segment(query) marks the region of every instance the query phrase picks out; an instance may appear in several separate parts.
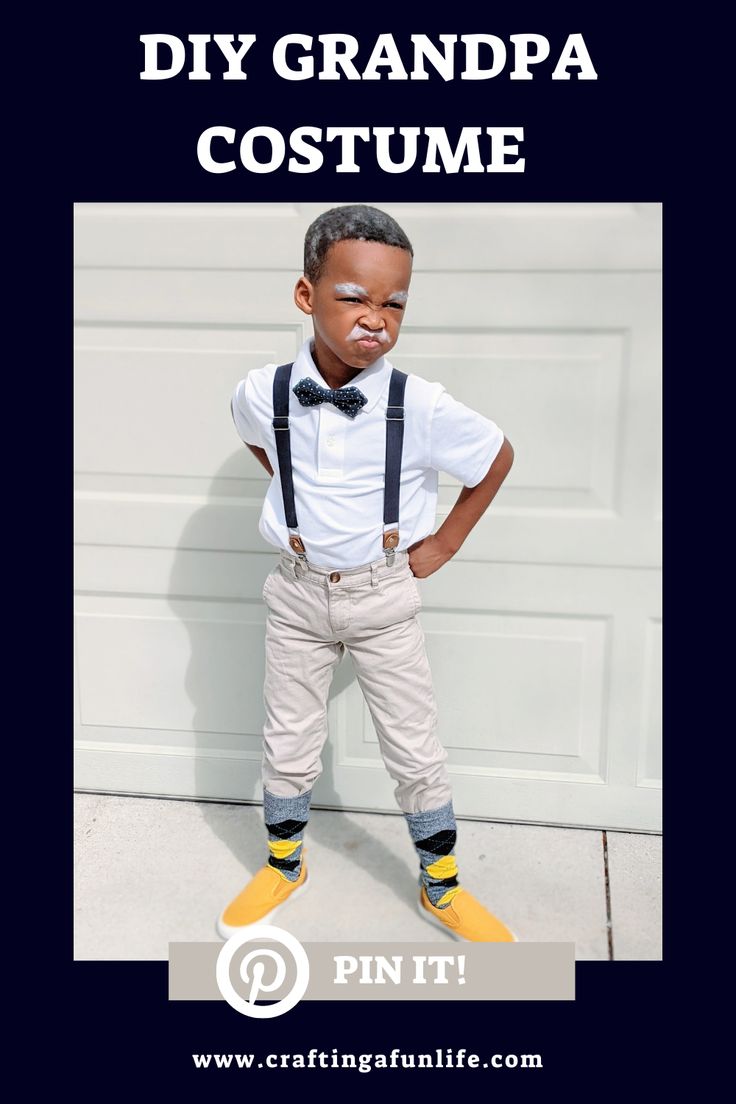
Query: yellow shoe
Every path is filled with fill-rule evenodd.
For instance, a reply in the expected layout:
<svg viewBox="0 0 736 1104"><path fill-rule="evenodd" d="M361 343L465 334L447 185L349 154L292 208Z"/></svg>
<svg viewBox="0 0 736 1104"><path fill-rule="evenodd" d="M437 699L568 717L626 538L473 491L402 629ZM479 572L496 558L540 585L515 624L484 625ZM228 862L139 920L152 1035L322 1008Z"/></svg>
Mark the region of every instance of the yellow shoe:
<svg viewBox="0 0 736 1104"><path fill-rule="evenodd" d="M434 908L426 894L426 888L422 886L419 904L420 915L446 930L456 940L492 942L518 942L517 936L491 913L471 894L466 890L461 888L453 897L450 903L443 909Z"/></svg>
<svg viewBox="0 0 736 1104"><path fill-rule="evenodd" d="M308 888L306 864L302 861L300 876L296 881L288 881L272 866L267 864L258 871L237 897L230 902L219 916L216 925L217 934L225 940L253 925L263 922L269 922L280 907L289 899L297 896Z"/></svg>

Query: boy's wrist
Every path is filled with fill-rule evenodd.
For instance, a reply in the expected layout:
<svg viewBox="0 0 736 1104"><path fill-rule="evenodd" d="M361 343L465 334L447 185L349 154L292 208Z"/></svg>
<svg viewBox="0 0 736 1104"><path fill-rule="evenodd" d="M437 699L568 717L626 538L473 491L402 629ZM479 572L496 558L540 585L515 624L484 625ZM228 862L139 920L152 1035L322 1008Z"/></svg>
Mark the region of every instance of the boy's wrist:
<svg viewBox="0 0 736 1104"><path fill-rule="evenodd" d="M447 532L443 532L442 527L435 535L435 540L443 553L448 560L455 555L461 546L461 542L459 543L453 539Z"/></svg>

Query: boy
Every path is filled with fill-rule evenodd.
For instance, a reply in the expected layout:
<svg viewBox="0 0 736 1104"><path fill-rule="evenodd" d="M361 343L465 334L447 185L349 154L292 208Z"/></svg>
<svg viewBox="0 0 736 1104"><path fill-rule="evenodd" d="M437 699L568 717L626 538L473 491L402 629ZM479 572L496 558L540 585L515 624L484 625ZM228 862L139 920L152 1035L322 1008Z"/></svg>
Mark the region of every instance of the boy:
<svg viewBox="0 0 736 1104"><path fill-rule="evenodd" d="M317 218L306 233L304 272L295 286L295 305L312 318L314 337L303 345L294 364L255 370L237 385L230 407L238 434L272 476L258 529L280 552L280 560L267 579L263 593L267 608L263 782L269 861L220 915L216 929L223 938L272 917L279 906L308 886L303 844L312 787L321 770L320 754L327 735L326 702L333 673L347 646L374 722L382 754L420 860L420 913L459 940L516 941L512 932L459 884L455 855L456 829L445 752L436 735L437 713L423 632L416 617L422 601L415 579L429 577L451 559L494 497L511 466L514 452L498 426L450 397L442 385L396 371L385 358L398 339L409 291L414 250L401 227L381 210L359 205L331 209ZM438 470L448 471L465 484L456 504L434 534Z"/></svg>

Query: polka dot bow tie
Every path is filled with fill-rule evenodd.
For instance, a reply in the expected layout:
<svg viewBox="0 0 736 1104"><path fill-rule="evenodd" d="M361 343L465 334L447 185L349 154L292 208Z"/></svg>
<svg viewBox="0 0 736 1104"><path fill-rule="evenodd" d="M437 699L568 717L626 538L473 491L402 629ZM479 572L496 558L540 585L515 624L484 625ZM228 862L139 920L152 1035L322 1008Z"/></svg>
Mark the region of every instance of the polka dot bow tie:
<svg viewBox="0 0 736 1104"><path fill-rule="evenodd" d="M355 386L350 386L338 389L325 388L316 383L312 378L305 377L296 384L292 389L302 405L307 406L317 405L326 402L330 402L351 418L355 418L359 411L368 401L367 397Z"/></svg>

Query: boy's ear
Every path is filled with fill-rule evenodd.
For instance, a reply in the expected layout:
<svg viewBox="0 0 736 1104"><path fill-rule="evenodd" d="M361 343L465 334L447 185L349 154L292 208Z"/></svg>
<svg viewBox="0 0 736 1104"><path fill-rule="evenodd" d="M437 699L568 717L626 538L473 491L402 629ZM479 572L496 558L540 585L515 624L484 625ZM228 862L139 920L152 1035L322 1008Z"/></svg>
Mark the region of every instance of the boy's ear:
<svg viewBox="0 0 736 1104"><path fill-rule="evenodd" d="M314 289L313 285L306 276L302 275L296 283L294 294L294 300L297 307L306 314L311 315L314 309L313 305Z"/></svg>

